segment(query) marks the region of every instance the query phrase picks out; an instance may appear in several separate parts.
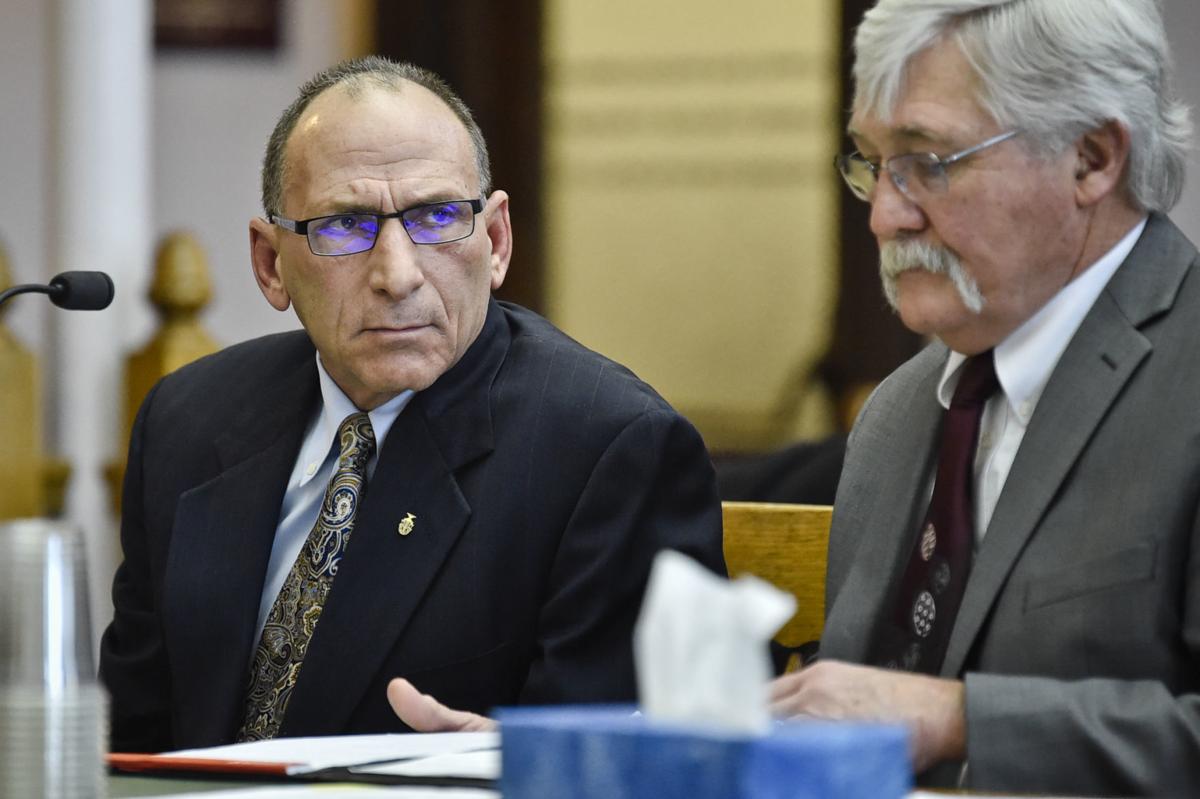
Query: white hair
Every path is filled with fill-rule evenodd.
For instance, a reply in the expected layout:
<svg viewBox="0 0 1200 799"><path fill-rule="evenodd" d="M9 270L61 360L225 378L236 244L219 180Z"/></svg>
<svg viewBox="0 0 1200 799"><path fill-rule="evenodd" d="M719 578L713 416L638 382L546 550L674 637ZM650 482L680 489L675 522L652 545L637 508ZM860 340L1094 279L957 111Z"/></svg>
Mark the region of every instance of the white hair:
<svg viewBox="0 0 1200 799"><path fill-rule="evenodd" d="M1132 144L1124 186L1130 200L1141 210L1170 210L1181 196L1191 128L1189 110L1176 96L1172 82L1169 50L1157 0L880 0L864 17L855 37L855 108L889 120L904 91L906 68L914 56L941 40L956 42L981 82L978 101L1000 126L1021 129L1025 146L1045 156L1061 152L1084 133L1115 120L1129 129Z"/></svg>

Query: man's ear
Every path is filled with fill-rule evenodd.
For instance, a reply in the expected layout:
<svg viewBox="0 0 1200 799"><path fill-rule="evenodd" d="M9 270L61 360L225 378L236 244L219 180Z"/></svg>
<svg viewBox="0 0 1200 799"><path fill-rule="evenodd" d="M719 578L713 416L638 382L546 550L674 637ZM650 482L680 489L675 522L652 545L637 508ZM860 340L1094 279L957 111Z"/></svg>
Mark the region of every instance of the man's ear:
<svg viewBox="0 0 1200 799"><path fill-rule="evenodd" d="M490 258L491 288L494 292L502 285L506 275L512 252L512 232L509 211L509 199L507 193L498 190L491 194L483 211L487 234L491 244Z"/></svg>
<svg viewBox="0 0 1200 799"><path fill-rule="evenodd" d="M1130 134L1126 126L1115 120L1110 120L1103 125L1082 135L1075 143L1076 160L1075 185L1077 203L1082 207L1092 206L1113 193L1120 190L1128 161L1131 144Z"/></svg>
<svg viewBox="0 0 1200 799"><path fill-rule="evenodd" d="M255 218L250 221L249 230L252 268L255 279L263 295L273 308L279 311L286 311L290 305L290 298L283 281L279 268L278 229L264 218Z"/></svg>

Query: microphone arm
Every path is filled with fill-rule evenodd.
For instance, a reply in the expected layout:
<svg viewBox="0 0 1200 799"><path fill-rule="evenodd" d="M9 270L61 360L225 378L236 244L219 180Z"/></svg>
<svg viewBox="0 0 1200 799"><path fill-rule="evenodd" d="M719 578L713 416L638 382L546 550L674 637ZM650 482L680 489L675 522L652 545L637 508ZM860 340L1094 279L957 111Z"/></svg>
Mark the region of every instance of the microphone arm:
<svg viewBox="0 0 1200 799"><path fill-rule="evenodd" d="M42 293L49 294L55 290L51 286L36 284L24 284L11 287L0 293L0 304L6 302L10 297L25 293Z"/></svg>

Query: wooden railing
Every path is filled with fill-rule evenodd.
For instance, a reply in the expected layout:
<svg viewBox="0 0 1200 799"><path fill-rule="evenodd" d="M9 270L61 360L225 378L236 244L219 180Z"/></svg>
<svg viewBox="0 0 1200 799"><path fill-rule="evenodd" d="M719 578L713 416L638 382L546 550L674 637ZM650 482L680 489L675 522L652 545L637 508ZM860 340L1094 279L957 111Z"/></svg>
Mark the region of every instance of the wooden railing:
<svg viewBox="0 0 1200 799"><path fill-rule="evenodd" d="M5 306L0 306L0 519L53 515L61 513L65 488L70 469L64 461L49 456L44 449L42 387L40 371L34 356L6 326L3 317ZM12 286L12 274L6 253L0 247L0 291Z"/></svg>
<svg viewBox="0 0 1200 799"><path fill-rule="evenodd" d="M220 346L202 327L198 315L211 300L212 288L210 273L203 250L189 233L172 233L163 240L156 253L154 274L148 296L160 319L160 327L145 346L127 358L124 375L123 424L119 457L106 468L114 512L120 514L121 490L125 468L125 452L136 414L147 393L161 377L196 359L218 350Z"/></svg>

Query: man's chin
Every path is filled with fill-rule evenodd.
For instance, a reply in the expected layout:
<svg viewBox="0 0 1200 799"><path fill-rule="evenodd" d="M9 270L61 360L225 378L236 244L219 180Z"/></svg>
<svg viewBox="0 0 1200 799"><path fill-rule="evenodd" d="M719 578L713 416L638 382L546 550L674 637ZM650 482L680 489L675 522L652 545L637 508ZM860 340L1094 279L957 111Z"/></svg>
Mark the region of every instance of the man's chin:
<svg viewBox="0 0 1200 799"><path fill-rule="evenodd" d="M894 278L884 277L884 294L893 310L904 320L931 314L937 316L962 314L977 316L982 312L984 302L981 297L958 286L950 276L913 268L904 272Z"/></svg>
<svg viewBox="0 0 1200 799"><path fill-rule="evenodd" d="M380 365L378 374L390 376L390 383L419 391L429 387L454 367L458 359L452 352L447 352L439 350L433 353L427 352L419 357L414 353L394 354Z"/></svg>
<svg viewBox="0 0 1200 799"><path fill-rule="evenodd" d="M882 275L883 286L885 295L893 309L899 313L906 299L916 294L921 294L933 291L937 291L943 286L951 285L949 279L944 275L933 273L921 267L911 267L897 273Z"/></svg>
<svg viewBox="0 0 1200 799"><path fill-rule="evenodd" d="M418 367L388 370L382 370L373 375L379 392L393 397L407 390L420 391L430 388L448 369L428 364L423 364Z"/></svg>
<svg viewBox="0 0 1200 799"><path fill-rule="evenodd" d="M941 337L948 332L974 326L979 318L978 314L965 307L956 293L933 297L928 295L914 296L901 293L898 303L893 307L903 326L912 332L925 337Z"/></svg>
<svg viewBox="0 0 1200 799"><path fill-rule="evenodd" d="M394 354L390 356L380 356L359 362L354 369L356 391L352 393L342 386L343 390L358 407L364 410L370 410L380 406L407 390L419 392L432 386L449 368L442 358L424 358Z"/></svg>

